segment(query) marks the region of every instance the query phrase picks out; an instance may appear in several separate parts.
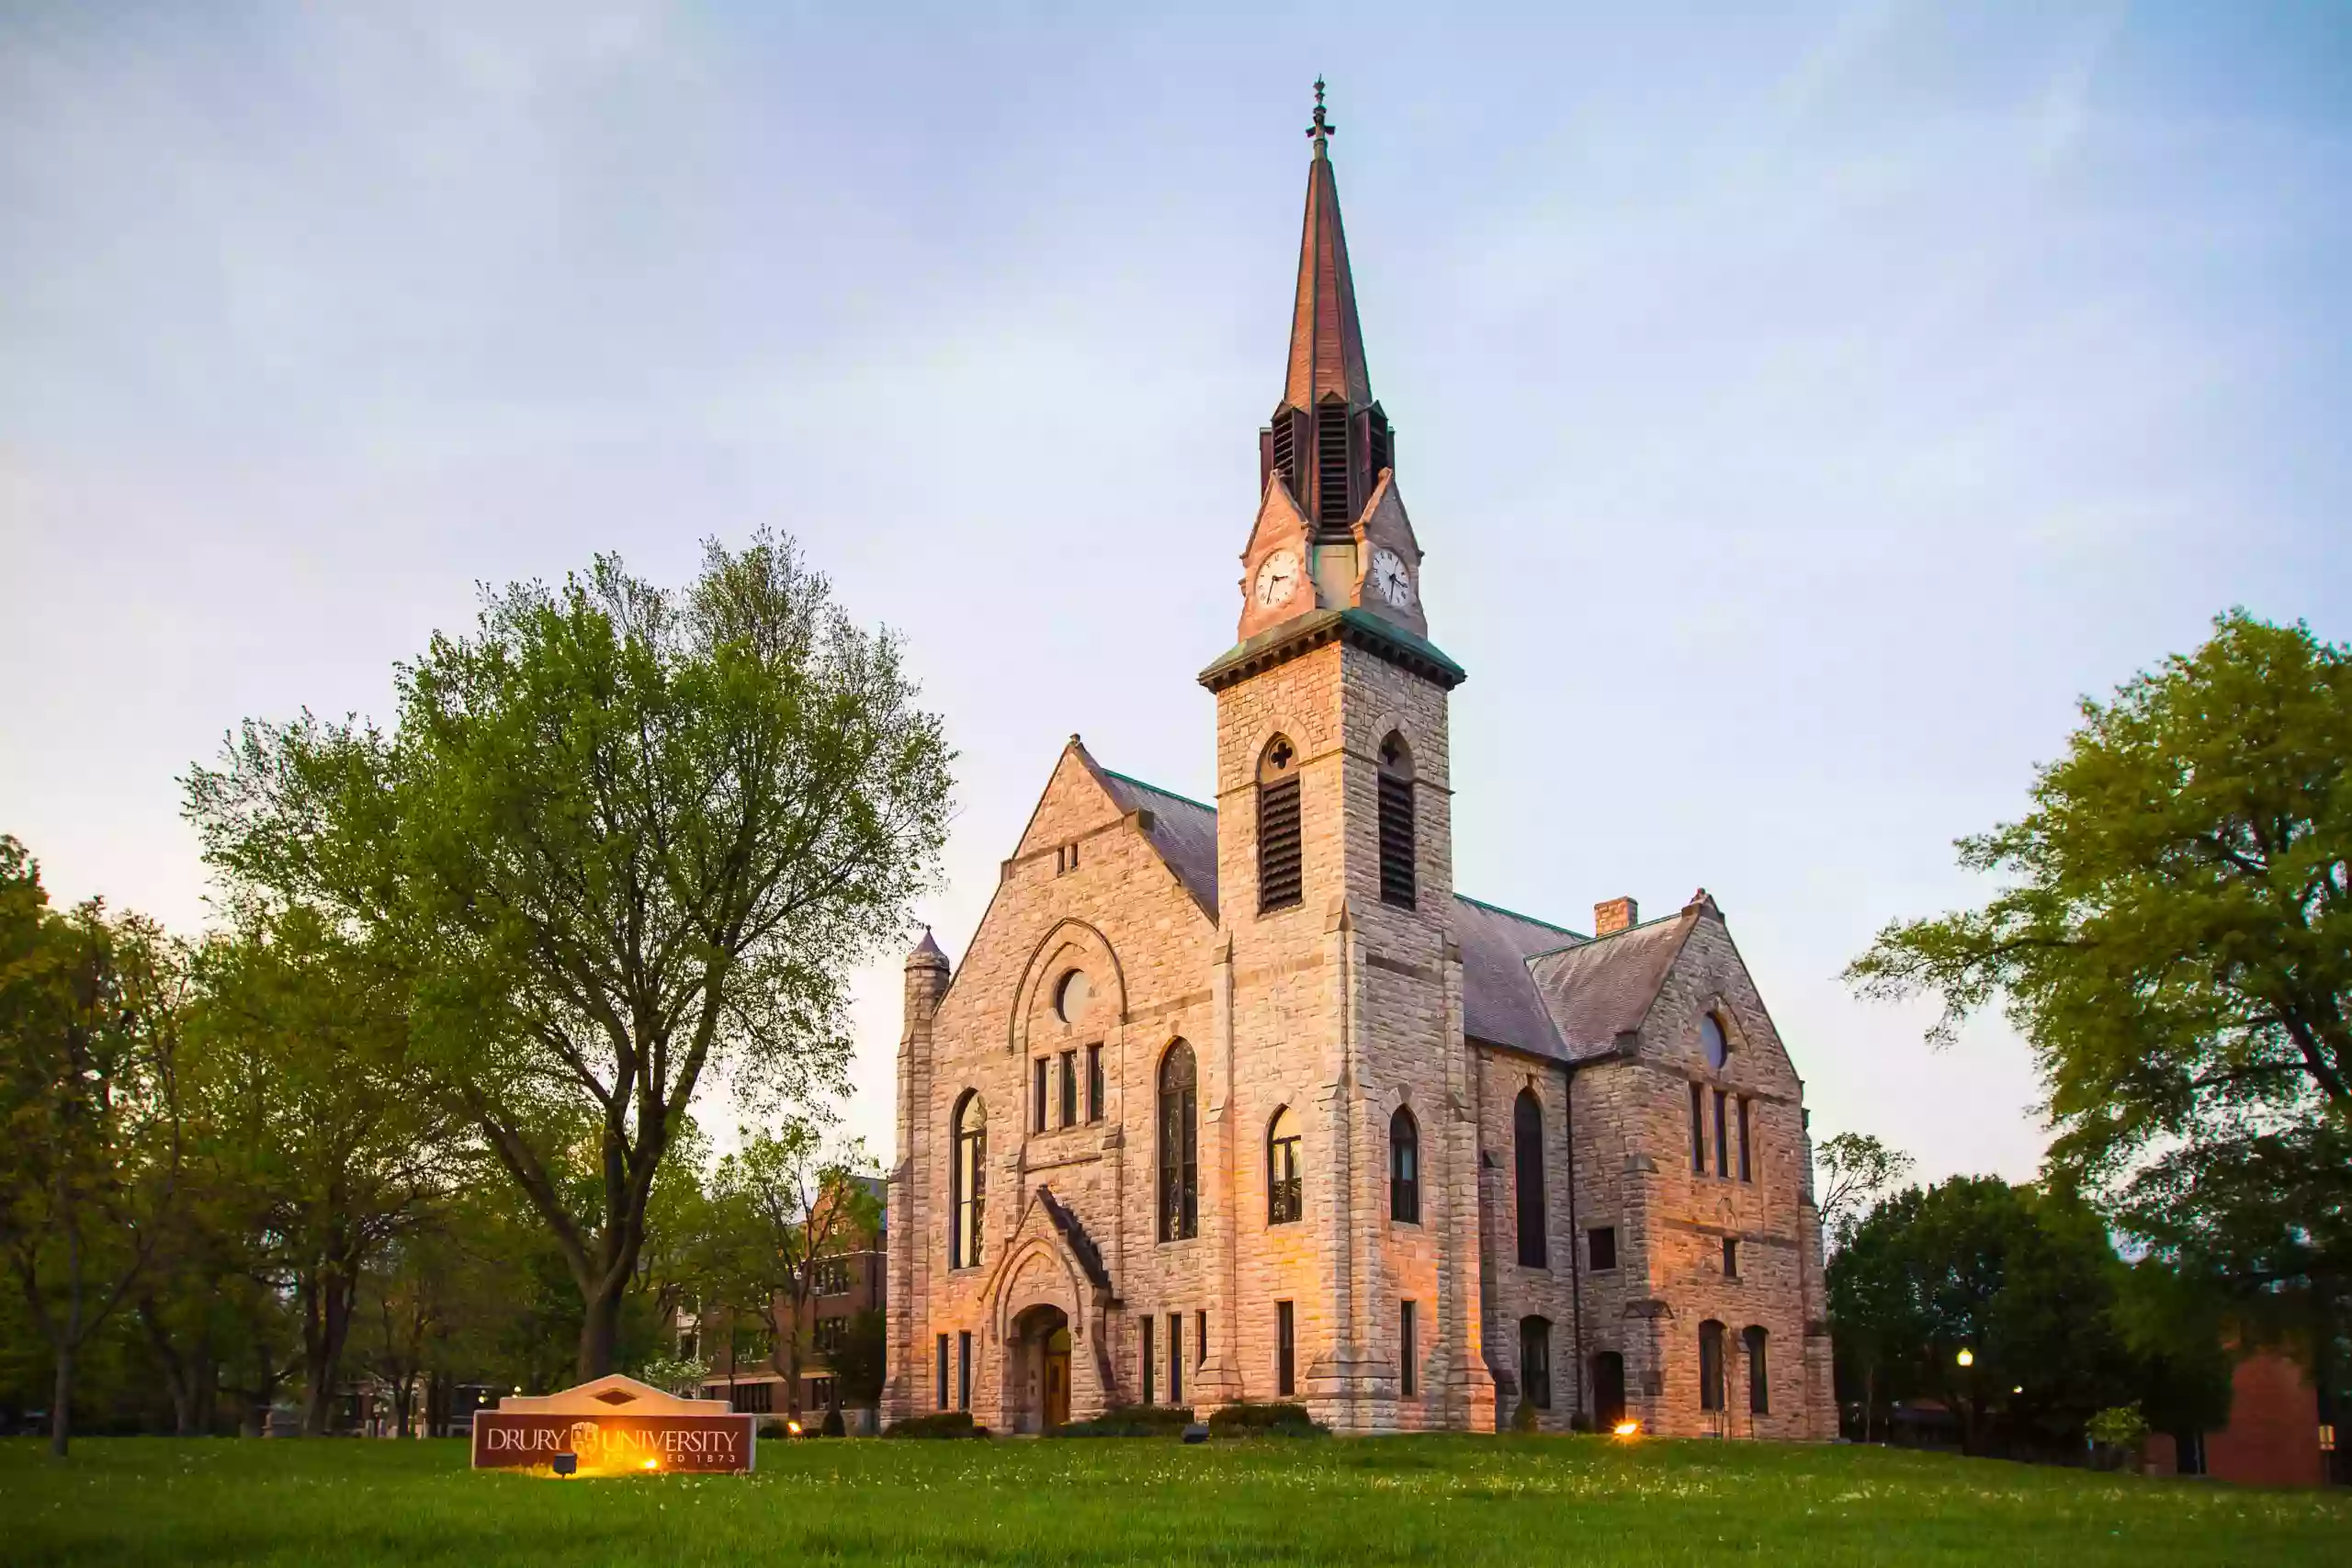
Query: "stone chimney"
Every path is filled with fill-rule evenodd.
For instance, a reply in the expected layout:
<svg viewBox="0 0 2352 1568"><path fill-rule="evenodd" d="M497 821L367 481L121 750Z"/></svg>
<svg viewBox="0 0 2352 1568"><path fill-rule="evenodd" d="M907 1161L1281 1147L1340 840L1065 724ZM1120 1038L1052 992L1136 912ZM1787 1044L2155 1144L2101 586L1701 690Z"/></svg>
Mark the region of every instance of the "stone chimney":
<svg viewBox="0 0 2352 1568"><path fill-rule="evenodd" d="M1638 923L1638 910L1635 899L1630 897L1623 897L1598 903L1594 907L1594 933L1596 938L1608 936Z"/></svg>

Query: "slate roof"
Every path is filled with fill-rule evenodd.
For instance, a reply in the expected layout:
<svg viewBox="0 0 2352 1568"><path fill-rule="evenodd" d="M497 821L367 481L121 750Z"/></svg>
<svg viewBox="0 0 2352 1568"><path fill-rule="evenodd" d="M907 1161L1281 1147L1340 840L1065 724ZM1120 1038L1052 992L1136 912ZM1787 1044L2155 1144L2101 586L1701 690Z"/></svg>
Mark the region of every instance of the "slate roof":
<svg viewBox="0 0 2352 1568"><path fill-rule="evenodd" d="M1464 1032L1475 1039L1550 1056L1581 1057L1608 1050L1621 1029L1636 1028L1680 942L1680 916L1595 942L1560 926L1456 895L1453 928L1463 955ZM1216 809L1097 765L1097 772L1121 811L1147 810L1152 815L1148 835L1167 863L1213 920L1217 913ZM1648 932L1670 927L1675 940L1662 950ZM1567 964L1567 956L1592 951L1599 960Z"/></svg>
<svg viewBox="0 0 2352 1568"><path fill-rule="evenodd" d="M1528 966L1568 1056L1576 1060L1608 1053L1621 1033L1639 1029L1697 918L1697 903L1678 913L1534 958Z"/></svg>
<svg viewBox="0 0 2352 1568"><path fill-rule="evenodd" d="M1531 957L1584 939L1566 930L1457 894L1453 926L1463 964L1464 1032L1473 1038L1550 1055L1564 1055L1563 1042L1530 970Z"/></svg>

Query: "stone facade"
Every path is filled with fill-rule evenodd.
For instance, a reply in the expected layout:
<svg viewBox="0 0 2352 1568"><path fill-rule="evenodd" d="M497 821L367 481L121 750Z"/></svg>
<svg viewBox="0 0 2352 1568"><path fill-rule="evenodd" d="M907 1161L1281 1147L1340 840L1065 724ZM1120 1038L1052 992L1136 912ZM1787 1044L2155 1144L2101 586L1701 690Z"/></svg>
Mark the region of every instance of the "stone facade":
<svg viewBox="0 0 2352 1568"><path fill-rule="evenodd" d="M1418 545L1396 485L1385 416L1371 400L1319 110L1287 387L1261 447L1265 495L1245 551L1240 641L1200 676L1217 699L1215 807L1107 772L1071 737L958 966L927 937L908 963L888 1238L889 1420L962 1406L995 1430L1028 1430L1124 1404L1296 1400L1339 1430L1494 1429L1519 1412L1545 1427L1621 1414L1655 1432L1822 1438L1835 1430L1801 1085L1716 906L1702 893L1668 919L1641 923L1629 898L1598 908L1593 938L1455 896L1447 706L1464 673L1427 640Z"/></svg>

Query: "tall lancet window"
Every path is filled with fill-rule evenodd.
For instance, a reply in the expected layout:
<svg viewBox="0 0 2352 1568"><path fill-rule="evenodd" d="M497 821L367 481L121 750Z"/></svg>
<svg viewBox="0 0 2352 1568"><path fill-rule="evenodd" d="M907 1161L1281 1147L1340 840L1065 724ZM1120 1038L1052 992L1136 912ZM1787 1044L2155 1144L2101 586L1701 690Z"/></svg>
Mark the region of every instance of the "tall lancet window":
<svg viewBox="0 0 2352 1568"><path fill-rule="evenodd" d="M1417 1224L1420 1223L1420 1188L1418 1127L1410 1110L1400 1106L1392 1117L1390 1143L1391 1221Z"/></svg>
<svg viewBox="0 0 2352 1568"><path fill-rule="evenodd" d="M959 1100L953 1121L953 1158L951 1166L951 1268L976 1267L982 1259L984 1226L986 1138L986 1108L978 1091L968 1091Z"/></svg>
<svg viewBox="0 0 2352 1568"><path fill-rule="evenodd" d="M1198 1177L1195 1059L1190 1046L1179 1039L1164 1054L1159 1074L1159 1239L1164 1242L1193 1237L1197 1234Z"/></svg>
<svg viewBox="0 0 2352 1568"><path fill-rule="evenodd" d="M1543 1117L1540 1102L1532 1089L1524 1089L1517 1095L1514 1111L1514 1200L1518 1262L1524 1267L1541 1269L1548 1267Z"/></svg>
<svg viewBox="0 0 2352 1568"><path fill-rule="evenodd" d="M1297 753L1286 738L1277 735L1261 752L1258 784L1259 908L1261 914L1298 905L1303 899L1303 866L1299 767Z"/></svg>
<svg viewBox="0 0 2352 1568"><path fill-rule="evenodd" d="M1416 906L1416 866L1415 797L1412 756L1401 735L1393 732L1380 744L1377 788L1377 822L1381 894L1383 902L1409 909Z"/></svg>

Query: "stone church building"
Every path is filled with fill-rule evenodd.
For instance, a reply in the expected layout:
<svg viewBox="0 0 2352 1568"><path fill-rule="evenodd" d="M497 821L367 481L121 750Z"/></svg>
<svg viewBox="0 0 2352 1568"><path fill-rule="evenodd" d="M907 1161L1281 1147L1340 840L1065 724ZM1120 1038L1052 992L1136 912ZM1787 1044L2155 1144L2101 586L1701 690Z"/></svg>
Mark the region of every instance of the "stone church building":
<svg viewBox="0 0 2352 1568"><path fill-rule="evenodd" d="M1627 897L1597 905L1589 935L1458 895L1452 863L1449 703L1465 672L1433 643L1421 596L1423 555L1399 489L1394 437L1367 374L1323 110L1317 108L1283 394L1259 442L1261 501L1242 555L1237 640L1197 677L1216 699L1216 805L1198 803L1108 770L1071 737L958 967L926 936L907 962L888 1247L888 1420L959 1408L997 1431L1031 1431L1122 1404L1295 1401L1338 1430L1497 1429L1521 1412L1550 1429L1630 1420L1657 1434L1825 1439L1835 1432L1819 1237L1800 1080L1718 907L1705 895L1646 922Z"/></svg>

